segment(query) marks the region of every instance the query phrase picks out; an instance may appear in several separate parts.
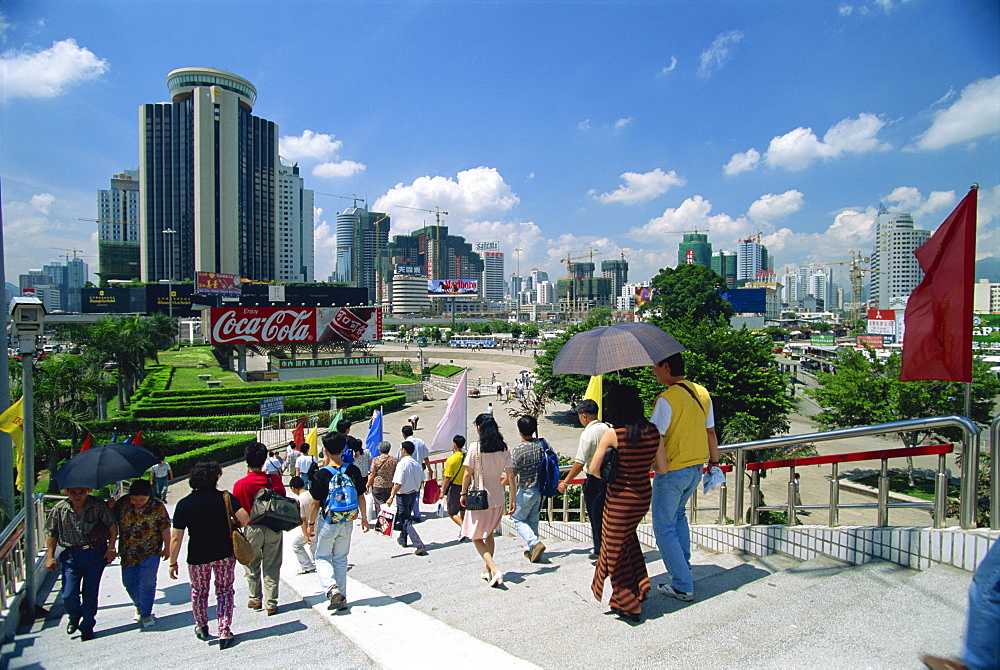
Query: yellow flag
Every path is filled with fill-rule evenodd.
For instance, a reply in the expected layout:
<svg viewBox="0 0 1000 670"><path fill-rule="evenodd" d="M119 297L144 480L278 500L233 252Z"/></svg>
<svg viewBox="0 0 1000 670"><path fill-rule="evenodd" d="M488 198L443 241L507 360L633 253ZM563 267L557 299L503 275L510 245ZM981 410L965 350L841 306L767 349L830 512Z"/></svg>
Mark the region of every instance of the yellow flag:
<svg viewBox="0 0 1000 670"><path fill-rule="evenodd" d="M306 438L306 442L310 448L310 453L315 455L317 453L318 433L318 427L314 427L308 434Z"/></svg>
<svg viewBox="0 0 1000 670"><path fill-rule="evenodd" d="M603 392L602 379L601 375L591 376L587 389L584 395L584 399L590 399L596 401L598 408L598 419L601 420L603 412L602 401Z"/></svg>
<svg viewBox="0 0 1000 670"><path fill-rule="evenodd" d="M22 399L19 399L0 415L0 430L9 434L13 445L14 464L17 472L16 483L18 490L24 491L23 470L23 416Z"/></svg>

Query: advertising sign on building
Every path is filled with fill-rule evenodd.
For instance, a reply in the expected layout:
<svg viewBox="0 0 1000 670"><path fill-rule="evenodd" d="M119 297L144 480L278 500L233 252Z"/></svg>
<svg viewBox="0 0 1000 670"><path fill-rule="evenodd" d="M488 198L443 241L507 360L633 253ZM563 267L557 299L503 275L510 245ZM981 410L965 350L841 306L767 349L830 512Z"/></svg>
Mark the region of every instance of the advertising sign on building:
<svg viewBox="0 0 1000 670"><path fill-rule="evenodd" d="M867 333L874 335L896 335L896 315L895 310L890 310L886 309L876 310L868 309L868 320Z"/></svg>
<svg viewBox="0 0 1000 670"><path fill-rule="evenodd" d="M884 341L882 335L859 335L857 338L857 348L861 348L865 345L873 349L884 349Z"/></svg>
<svg viewBox="0 0 1000 670"><path fill-rule="evenodd" d="M431 296L466 296L470 295L474 296L478 294L478 280L472 280L449 279L439 280L433 280L428 280L428 294Z"/></svg>
<svg viewBox="0 0 1000 670"><path fill-rule="evenodd" d="M479 242L475 243L475 247L476 251L480 252L487 251L499 251L499 241L487 241L485 242Z"/></svg>
<svg viewBox="0 0 1000 670"><path fill-rule="evenodd" d="M285 302L285 287L281 285L268 285L268 298L270 302Z"/></svg>
<svg viewBox="0 0 1000 670"><path fill-rule="evenodd" d="M650 300L655 290L653 287L643 286L636 286L634 290L634 294L636 307L640 307Z"/></svg>
<svg viewBox="0 0 1000 670"><path fill-rule="evenodd" d="M381 311L374 307L328 307L324 308L306 307L293 308L259 307L252 308L236 307L219 307L208 310L209 322L208 332L212 344L347 342L381 339Z"/></svg>
<svg viewBox="0 0 1000 670"><path fill-rule="evenodd" d="M974 348L996 348L1000 347L1000 314L975 314L973 318L973 344Z"/></svg>
<svg viewBox="0 0 1000 670"><path fill-rule="evenodd" d="M685 264L695 264L694 250L689 248L686 252Z"/></svg>
<svg viewBox="0 0 1000 670"><path fill-rule="evenodd" d="M241 280L239 275L223 273L196 271L196 293L201 294L213 294L233 296L237 296L241 295Z"/></svg>
<svg viewBox="0 0 1000 670"><path fill-rule="evenodd" d="M395 265L395 274L401 275L418 276L422 275L424 271L422 266L404 265Z"/></svg>
<svg viewBox="0 0 1000 670"><path fill-rule="evenodd" d="M835 346L835 335L824 335L812 334L810 337L810 343L814 346Z"/></svg>

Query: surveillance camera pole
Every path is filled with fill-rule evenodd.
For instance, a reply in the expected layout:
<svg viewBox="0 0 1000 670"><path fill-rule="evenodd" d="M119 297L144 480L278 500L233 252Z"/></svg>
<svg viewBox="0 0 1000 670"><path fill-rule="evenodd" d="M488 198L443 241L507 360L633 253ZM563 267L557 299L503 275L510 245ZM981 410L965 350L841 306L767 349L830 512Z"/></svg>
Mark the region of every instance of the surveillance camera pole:
<svg viewBox="0 0 1000 670"><path fill-rule="evenodd" d="M22 364L23 454L23 464L21 471L23 477L22 492L23 506L25 513L25 590L24 611L28 613L28 617L33 618L36 607L36 588L35 567L37 552L34 492L35 473L34 468L33 376L33 362L37 344L35 335L18 334L18 338Z"/></svg>

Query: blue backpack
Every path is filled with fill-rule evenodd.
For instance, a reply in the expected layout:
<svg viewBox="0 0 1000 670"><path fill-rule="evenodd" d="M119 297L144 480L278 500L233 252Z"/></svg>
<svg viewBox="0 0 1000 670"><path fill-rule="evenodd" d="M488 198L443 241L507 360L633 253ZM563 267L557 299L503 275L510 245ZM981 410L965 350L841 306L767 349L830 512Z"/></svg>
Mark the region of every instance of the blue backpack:
<svg viewBox="0 0 1000 670"><path fill-rule="evenodd" d="M344 463L339 469L329 465L323 468L331 473L331 479L328 494L323 507L326 521L330 523L350 522L357 518L359 506L358 493L353 480L346 472L350 464Z"/></svg>
<svg viewBox="0 0 1000 670"><path fill-rule="evenodd" d="M544 438L540 439L542 451L539 467L538 481L540 492L543 497L550 498L556 494L561 477L559 460L558 456L552 449Z"/></svg>

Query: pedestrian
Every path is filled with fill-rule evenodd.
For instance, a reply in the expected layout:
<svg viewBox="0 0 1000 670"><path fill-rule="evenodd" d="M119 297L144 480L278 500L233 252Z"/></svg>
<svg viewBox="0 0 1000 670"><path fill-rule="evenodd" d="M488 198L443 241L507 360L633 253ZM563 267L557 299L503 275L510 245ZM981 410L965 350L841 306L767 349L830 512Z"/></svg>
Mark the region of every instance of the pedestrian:
<svg viewBox="0 0 1000 670"><path fill-rule="evenodd" d="M46 520L46 569L51 572L61 570L62 586L60 594L68 619L66 630L70 636L79 629L82 642L94 638L99 589L103 571L117 556L115 551L118 529L115 517L105 501L91 495L92 489L80 487L65 489L67 499L59 502L53 507Z"/></svg>
<svg viewBox="0 0 1000 670"><path fill-rule="evenodd" d="M466 443L465 437L461 435L454 435L452 443L453 452L445 462L443 473L442 496L445 496L447 515L461 528L464 519L465 509L461 503L461 482L464 477L465 468L464 463L465 455L463 449ZM460 540L465 539L460 532L459 536Z"/></svg>
<svg viewBox="0 0 1000 670"><path fill-rule="evenodd" d="M461 505L467 508L462 527L463 535L473 540L477 551L486 565L481 577L491 586L503 585L503 575L494 560L495 546L494 534L506 506L508 514L516 512L516 499L514 489L514 474L511 461L511 454L493 417L487 414L480 414L474 420L480 439L470 444L466 455L466 469L462 484ZM468 509L468 492L474 486L475 490L486 490L487 509L481 510ZM505 503L501 478L504 474L509 498L509 505Z"/></svg>
<svg viewBox="0 0 1000 670"><path fill-rule="evenodd" d="M524 541L526 546L524 554L532 563L538 563L546 547L537 536L542 497L539 485L539 472L543 449L542 441L537 438L537 419L529 415L522 415L516 422L521 441L511 452L511 460L517 483L516 510L512 515L515 530Z"/></svg>
<svg viewBox="0 0 1000 670"><path fill-rule="evenodd" d="M404 441L401 445L402 456L397 464L393 479L393 486L386 504L391 505L397 499L396 516L393 525L401 531L397 542L406 549L409 540L416 547L414 553L418 555L426 555L426 549L424 544L413 525L412 510L418 503L414 499L418 496L423 477L423 469L414 458L415 446L411 441Z"/></svg>
<svg viewBox="0 0 1000 670"><path fill-rule="evenodd" d="M294 474L303 478L306 488L310 488L311 481L310 478L313 471L318 465L315 457L310 454L310 446L306 443L302 443L299 448L300 454L296 459L295 464Z"/></svg>
<svg viewBox="0 0 1000 670"><path fill-rule="evenodd" d="M301 453L298 448L298 446L293 440L288 442L284 460L286 473L292 475L296 475L295 468L296 464L296 460Z"/></svg>
<svg viewBox="0 0 1000 670"><path fill-rule="evenodd" d="M565 494L567 486L583 471L586 477L582 492L592 533L593 551L590 555L590 560L596 560L600 552L603 513L606 494L606 486L604 480L597 476L590 474L590 465L601 438L610 426L598 419L599 408L595 400L585 399L573 406L579 421L584 428L579 438L578 447L572 466L566 476L559 484L558 491Z"/></svg>
<svg viewBox="0 0 1000 670"><path fill-rule="evenodd" d="M493 402L489 402L486 411L486 413L492 416L494 412Z"/></svg>
<svg viewBox="0 0 1000 670"><path fill-rule="evenodd" d="M293 535L292 548L300 566L297 574L301 575L315 572L315 565L312 553L314 549L308 524L309 511L312 501L311 493L304 488L304 482L301 477L295 476L289 480L289 487L299 503L301 526L287 531Z"/></svg>
<svg viewBox="0 0 1000 670"><path fill-rule="evenodd" d="M267 474L278 474L280 476L283 470L284 462L279 453L270 453L266 459L263 471Z"/></svg>
<svg viewBox="0 0 1000 670"><path fill-rule="evenodd" d="M652 495L652 515L654 535L658 549L671 576L671 582L657 585L657 592L687 602L694 600L694 585L690 567L690 542L686 509L687 502L697 487L706 461L711 467L719 464L718 440L714 426L714 413L710 393L703 387L685 379L683 354L677 353L653 366L652 371L657 380L669 387L655 399L651 419L662 435L669 471L654 476Z"/></svg>
<svg viewBox="0 0 1000 670"><path fill-rule="evenodd" d="M429 474L431 470L429 458L429 450L422 439L414 436L412 426L408 425L404 425L401 430L403 440L411 442L414 447L413 459L422 467L421 473L425 470ZM418 486L417 495L413 502L413 506L411 517L414 523L420 523L422 519L420 508L420 489ZM397 460L401 460L404 457L402 447L397 453ZM420 486L422 486L423 478L423 473L422 477Z"/></svg>
<svg viewBox="0 0 1000 670"><path fill-rule="evenodd" d="M636 622L641 619L642 603L651 587L644 556L637 534L637 527L649 510L652 495L649 474L654 467L657 473L666 473L667 464L660 435L656 427L646 419L638 388L630 385L615 385L609 388L607 404L609 422L616 428L605 430L590 464L590 475L601 478L601 467L608 449L616 448L618 456L618 469L613 481L607 483L606 502L603 511L603 535L591 590L598 602L602 600L605 581L610 578L612 590L610 608L618 615Z"/></svg>
<svg viewBox="0 0 1000 670"><path fill-rule="evenodd" d="M419 415L414 414L414 415L409 416L407 420L408 424L412 427L414 431L417 430L417 426L419 421Z"/></svg>
<svg viewBox="0 0 1000 670"><path fill-rule="evenodd" d="M377 519L381 505L385 504L391 492L392 486L392 480L398 460L390 455L391 443L384 441L379 444L379 454L371 463L367 484L367 488L371 491Z"/></svg>
<svg viewBox="0 0 1000 670"><path fill-rule="evenodd" d="M149 484L152 484L153 496L165 502L167 489L173 478L173 474L170 465L166 463L164 457L160 456L157 463L151 467Z"/></svg>
<svg viewBox="0 0 1000 670"><path fill-rule="evenodd" d="M359 439L348 436L347 444L353 455L353 463L359 470L364 478L368 477L370 470L370 457L364 445ZM363 492L367 493L367 489Z"/></svg>
<svg viewBox="0 0 1000 670"><path fill-rule="evenodd" d="M348 559L354 520L360 517L361 525L364 532L369 530L363 493L365 481L357 467L344 461L344 454L352 453L346 447L346 436L340 433L324 435L324 466L318 470L310 489L311 499L308 527L315 537L315 561L320 586L329 602L328 609L332 611L342 611L347 609L347 579Z"/></svg>
<svg viewBox="0 0 1000 670"><path fill-rule="evenodd" d="M254 549L254 560L244 567L248 585L249 597L248 608L255 610L266 609L268 617L277 614L278 597L283 551L283 533L261 524L249 523L245 531L246 538ZM278 474L265 474L263 469L267 456L267 448L259 442L248 445L245 450L245 459L249 472L233 485L233 494L244 510L252 511L254 499L260 489L273 489L277 494L285 495L285 488Z"/></svg>
<svg viewBox="0 0 1000 670"><path fill-rule="evenodd" d="M122 583L136 609L134 621L140 622L144 629L154 626L152 610L156 590L157 574L161 558L169 559L170 535L170 519L163 501L152 496L152 488L147 480L135 480L130 485L128 494L117 501L114 512L118 525L118 553L120 558Z"/></svg>
<svg viewBox="0 0 1000 670"><path fill-rule="evenodd" d="M502 400L502 389L503 391L502 383L498 382L496 386L496 393L497 399L498 401Z"/></svg>
<svg viewBox="0 0 1000 670"><path fill-rule="evenodd" d="M201 640L208 641L208 598L214 576L219 647L223 650L231 646L235 638L231 630L235 595L234 585L236 560L233 551L230 524L233 520L238 528L248 523L249 516L238 500L227 492L218 490L216 486L223 470L216 461L197 463L189 473L189 483L193 492L179 501L175 509L170 549L169 575L171 579L178 579L178 560L185 529L190 536L186 561L188 565L191 591L191 602L195 623L195 635Z"/></svg>

